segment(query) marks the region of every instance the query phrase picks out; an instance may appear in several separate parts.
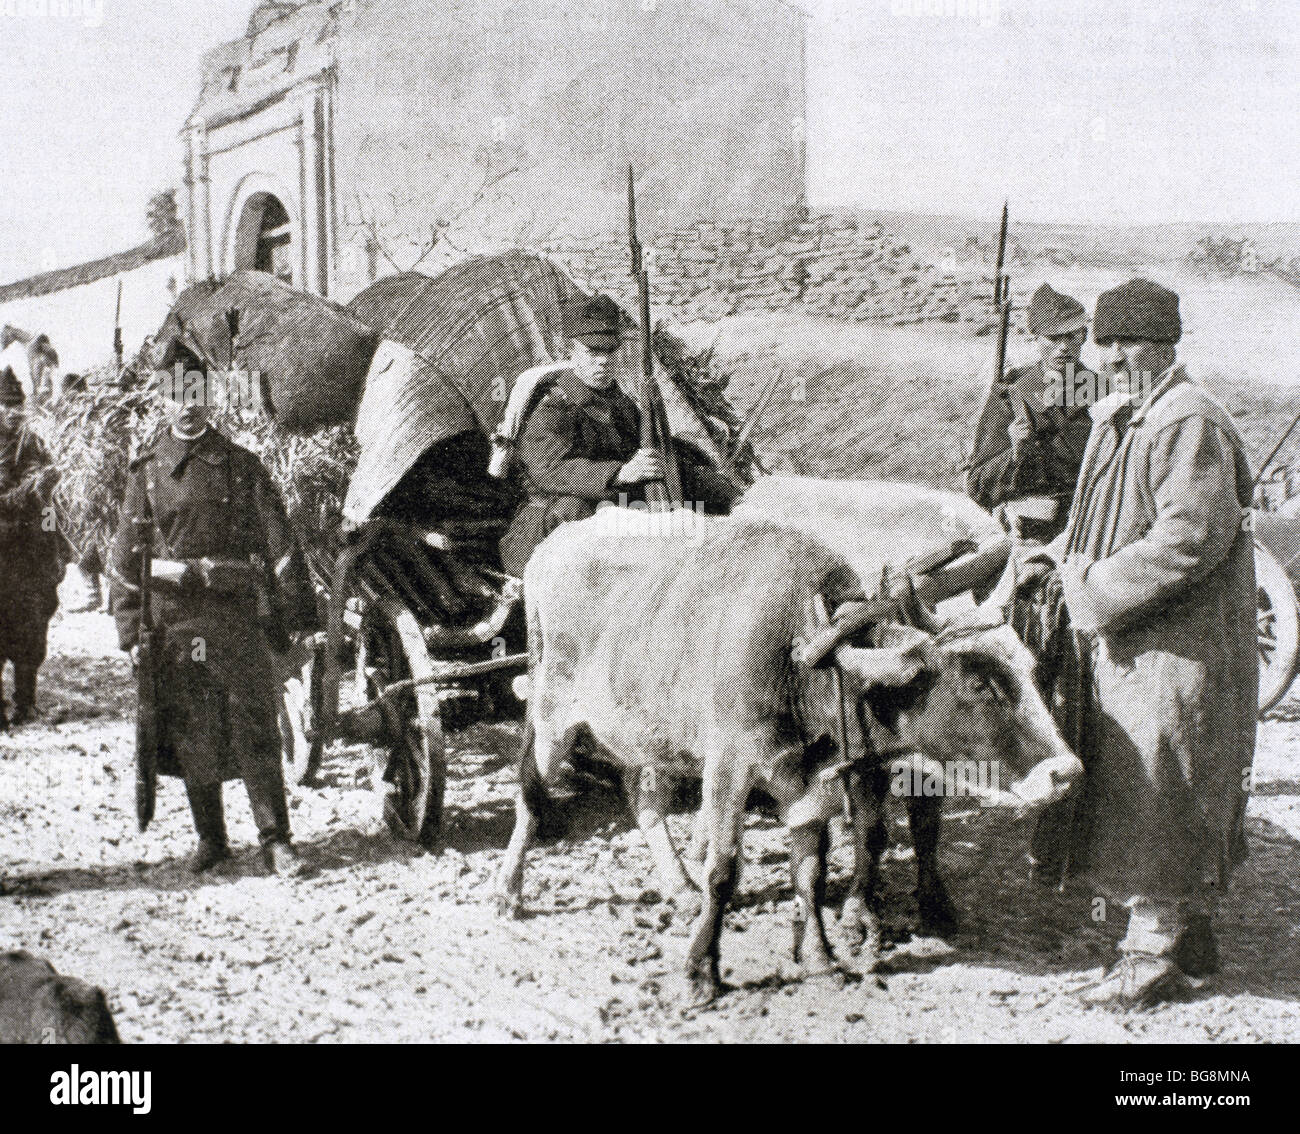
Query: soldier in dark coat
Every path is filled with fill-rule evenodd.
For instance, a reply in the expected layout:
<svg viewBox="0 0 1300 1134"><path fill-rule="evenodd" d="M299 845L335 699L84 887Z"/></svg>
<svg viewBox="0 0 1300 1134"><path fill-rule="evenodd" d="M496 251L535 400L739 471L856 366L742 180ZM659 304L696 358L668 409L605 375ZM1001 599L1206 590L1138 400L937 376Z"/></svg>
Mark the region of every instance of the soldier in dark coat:
<svg viewBox="0 0 1300 1134"><path fill-rule="evenodd" d="M48 624L58 606L57 588L61 577L61 542L51 511L50 496L59 477L41 440L27 426L23 409L26 395L11 368L0 371L0 683L6 660L13 663L13 710L7 715L0 688L0 729L29 721L35 715L37 673L46 656Z"/></svg>
<svg viewBox="0 0 1300 1134"><path fill-rule="evenodd" d="M523 421L517 438L513 437L515 469L528 497L501 543L502 565L518 578L536 547L558 524L591 516L602 502L625 505L645 499L645 484L665 478L665 460L658 450L640 448L640 415L637 406L615 382L614 357L620 343L620 309L611 298L579 296L562 309L562 326L572 345L568 361L537 368L520 377L521 389L539 391L535 405L523 408ZM700 502L706 512L726 512L738 493L725 479L679 446L678 453L684 498Z"/></svg>
<svg viewBox="0 0 1300 1134"><path fill-rule="evenodd" d="M122 649L134 651L139 639L140 571L144 540L152 538L156 579L170 572L175 577L152 588L152 603L159 634L161 740L158 771L184 779L200 843L193 868L200 873L229 855L221 797L223 781L244 779L268 870L296 874L299 860L292 849L282 773L275 679L270 646L286 648L290 632L314 627L316 604L279 494L260 461L210 426L202 402L168 400L169 429L133 463L110 568L112 603Z"/></svg>
<svg viewBox="0 0 1300 1134"><path fill-rule="evenodd" d="M1044 284L1032 295L1028 311L1028 325L1037 342L1041 357L1038 363L1013 369L993 385L979 417L967 479L967 491L976 502L990 511L1000 508L1017 523L1019 535L1048 543L1063 530L1090 429L1089 407L1096 399L1096 376L1081 365L1080 354L1087 337L1087 316L1082 304Z"/></svg>

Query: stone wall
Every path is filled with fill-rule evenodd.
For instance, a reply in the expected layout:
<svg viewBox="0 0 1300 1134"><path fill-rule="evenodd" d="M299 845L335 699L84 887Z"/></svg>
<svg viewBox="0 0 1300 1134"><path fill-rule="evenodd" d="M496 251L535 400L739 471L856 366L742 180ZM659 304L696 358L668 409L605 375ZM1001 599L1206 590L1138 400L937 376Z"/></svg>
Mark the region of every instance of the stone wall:
<svg viewBox="0 0 1300 1134"><path fill-rule="evenodd" d="M658 311L684 321L711 320L748 312L798 310L822 317L893 324L938 323L959 324L969 332L985 332L992 322L992 282L983 272L950 270L918 260L907 245L896 242L879 222L819 215L793 221L742 220L729 224L703 222L661 233L646 255L652 282L652 301ZM557 241L542 248L588 290L609 292L627 304L632 295L628 246L622 241L587 242Z"/></svg>

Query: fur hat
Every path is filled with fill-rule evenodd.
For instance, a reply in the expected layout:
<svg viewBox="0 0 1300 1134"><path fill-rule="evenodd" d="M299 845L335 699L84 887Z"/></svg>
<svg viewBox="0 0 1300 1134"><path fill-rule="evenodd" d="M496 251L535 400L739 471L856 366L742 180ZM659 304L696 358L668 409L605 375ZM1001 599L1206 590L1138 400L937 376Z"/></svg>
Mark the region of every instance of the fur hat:
<svg viewBox="0 0 1300 1134"><path fill-rule="evenodd" d="M1097 301L1093 323L1093 338L1100 344L1105 345L1117 339L1131 339L1176 344L1181 338L1181 324L1178 295L1156 283L1145 279L1134 279L1101 295Z"/></svg>
<svg viewBox="0 0 1300 1134"><path fill-rule="evenodd" d="M1056 291L1045 282L1033 294L1030 300L1027 317L1029 332L1034 335L1051 336L1064 335L1088 326L1087 314L1082 304L1074 298Z"/></svg>

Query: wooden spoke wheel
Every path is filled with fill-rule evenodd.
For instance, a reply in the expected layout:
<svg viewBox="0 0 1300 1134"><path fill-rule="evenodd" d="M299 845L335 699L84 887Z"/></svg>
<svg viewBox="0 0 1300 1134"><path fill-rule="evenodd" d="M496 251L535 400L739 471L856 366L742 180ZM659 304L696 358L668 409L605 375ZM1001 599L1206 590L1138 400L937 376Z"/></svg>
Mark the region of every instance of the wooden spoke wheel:
<svg viewBox="0 0 1300 1134"><path fill-rule="evenodd" d="M1261 714L1275 706L1287 692L1296 674L1300 645L1300 618L1295 591L1281 564L1261 543L1255 542L1255 557L1257 592L1257 642L1259 662L1259 710Z"/></svg>
<svg viewBox="0 0 1300 1134"><path fill-rule="evenodd" d="M380 702L385 719L389 756L379 789L383 794L383 815L394 836L433 849L441 829L446 773L446 753L437 686L426 683ZM434 671L418 622L408 609L395 601L380 602L369 650L369 665L373 667L372 696L394 682L431 677Z"/></svg>
<svg viewBox="0 0 1300 1134"><path fill-rule="evenodd" d="M298 643L287 653L275 658L280 680L279 724L281 735L285 779L287 783L309 786L314 782L320 763L321 745L313 744L313 738L321 712L322 690L322 667L319 657L319 647Z"/></svg>

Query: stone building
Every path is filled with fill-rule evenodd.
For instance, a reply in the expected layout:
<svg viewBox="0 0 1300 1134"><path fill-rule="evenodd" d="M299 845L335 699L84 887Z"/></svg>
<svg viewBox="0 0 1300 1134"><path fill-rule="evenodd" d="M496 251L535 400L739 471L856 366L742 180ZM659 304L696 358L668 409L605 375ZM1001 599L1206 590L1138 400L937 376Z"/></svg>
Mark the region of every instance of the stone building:
<svg viewBox="0 0 1300 1134"><path fill-rule="evenodd" d="M204 58L200 96L186 125L185 207L190 278L220 277L242 267L272 271L302 288L345 300L379 276L413 268L429 273L464 255L507 246L548 246L559 240L607 240L625 226L625 173L629 161L638 170L643 237L699 221L793 216L804 202L804 15L784 0L338 0L332 4L275 1L257 5L243 38L217 47Z"/></svg>

